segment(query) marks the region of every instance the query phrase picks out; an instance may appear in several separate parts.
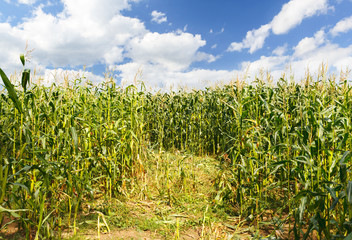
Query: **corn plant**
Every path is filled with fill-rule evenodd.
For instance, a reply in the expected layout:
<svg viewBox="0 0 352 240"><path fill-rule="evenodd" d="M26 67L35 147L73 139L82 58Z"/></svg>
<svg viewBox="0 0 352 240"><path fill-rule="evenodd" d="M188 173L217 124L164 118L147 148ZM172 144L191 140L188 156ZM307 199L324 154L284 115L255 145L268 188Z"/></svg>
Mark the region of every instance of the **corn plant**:
<svg viewBox="0 0 352 240"><path fill-rule="evenodd" d="M144 173L143 162L148 156L149 149L161 152L178 150L200 155L210 155L219 159L219 172L214 184L217 190L213 197L214 208L222 207L258 228L269 226L274 230L270 235L274 235L282 229L288 229L285 234L288 239L308 239L315 235L322 239L342 239L351 237L352 227L351 134L352 108L351 87L346 79L338 82L322 73L315 82L310 75L301 83L283 77L273 85L259 77L248 84L239 81L233 84L200 90L150 93L133 85L123 88L116 85L114 79L107 78L103 84L95 85L83 79L74 79L66 82L64 86L55 84L47 87L30 83L30 70L23 69L19 86L14 85L0 68L0 74L6 90L1 93L0 104L0 217L1 223L5 216L25 231L27 239L47 239L60 237L61 231L66 230L76 233L78 217L87 201L99 198L104 201L104 209L97 211L104 215L109 213L111 200L121 196L127 197L137 189L141 177ZM25 67L25 57L21 55L21 62ZM165 191L171 204L170 191Z"/></svg>

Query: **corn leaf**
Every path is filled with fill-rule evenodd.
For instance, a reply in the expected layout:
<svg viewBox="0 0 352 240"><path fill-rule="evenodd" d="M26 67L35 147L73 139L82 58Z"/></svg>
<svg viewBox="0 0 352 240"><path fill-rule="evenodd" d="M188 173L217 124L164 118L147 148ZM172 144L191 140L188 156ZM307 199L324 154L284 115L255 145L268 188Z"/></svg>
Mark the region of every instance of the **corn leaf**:
<svg viewBox="0 0 352 240"><path fill-rule="evenodd" d="M22 73L22 77L21 84L25 92L27 91L27 85L29 84L30 80L30 69L25 69Z"/></svg>
<svg viewBox="0 0 352 240"><path fill-rule="evenodd" d="M0 75L6 88L8 92L9 96L13 102L15 106L18 110L18 111L22 113L22 106L19 100L14 87L6 75L0 67Z"/></svg>
<svg viewBox="0 0 352 240"><path fill-rule="evenodd" d="M76 153L78 150L78 138L77 134L76 129L75 127L71 127L71 132L72 136L75 149Z"/></svg>
<svg viewBox="0 0 352 240"><path fill-rule="evenodd" d="M28 209L18 209L14 210L3 208L5 207L0 206L0 213L5 212L9 213L14 217L19 218L20 216L20 215L16 213L18 212L28 211Z"/></svg>
<svg viewBox="0 0 352 240"><path fill-rule="evenodd" d="M352 181L348 181L346 192L347 196L347 200L349 204L352 204Z"/></svg>

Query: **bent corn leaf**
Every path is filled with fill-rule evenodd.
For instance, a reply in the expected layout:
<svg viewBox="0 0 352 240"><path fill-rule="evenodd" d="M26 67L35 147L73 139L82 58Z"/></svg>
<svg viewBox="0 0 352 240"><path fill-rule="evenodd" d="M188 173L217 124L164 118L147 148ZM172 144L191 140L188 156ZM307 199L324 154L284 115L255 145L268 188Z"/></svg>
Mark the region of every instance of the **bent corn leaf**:
<svg viewBox="0 0 352 240"><path fill-rule="evenodd" d="M0 206L0 213L5 212L6 212L10 213L13 217L19 218L20 216L16 213L19 212L28 211L28 209L18 209L14 210L3 208L5 207Z"/></svg>
<svg viewBox="0 0 352 240"><path fill-rule="evenodd" d="M8 92L9 96L20 113L22 113L22 106L19 100L14 87L13 85L8 78L1 68L0 69L0 74L4 84Z"/></svg>

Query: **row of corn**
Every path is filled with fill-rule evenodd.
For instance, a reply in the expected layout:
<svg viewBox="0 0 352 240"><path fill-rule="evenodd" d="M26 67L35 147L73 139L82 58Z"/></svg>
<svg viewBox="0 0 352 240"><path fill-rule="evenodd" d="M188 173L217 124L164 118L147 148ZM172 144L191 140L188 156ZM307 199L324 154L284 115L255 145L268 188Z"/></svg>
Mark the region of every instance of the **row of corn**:
<svg viewBox="0 0 352 240"><path fill-rule="evenodd" d="M117 87L111 79L98 86L77 79L62 86L29 85L29 70L23 70L21 86L15 87L1 69L1 76L7 91L2 91L0 101L0 213L1 229L14 222L25 232L27 239L50 239L60 237L62 232L68 228L74 232L77 228L77 217L86 203L99 197L108 202L113 198L128 194L143 172L143 160L148 157L148 149L163 151L179 150L201 155L213 155L219 159L219 168L215 183L216 193L212 196L215 208L224 208L260 229L270 226L273 234L282 231L288 239L308 239L315 235L321 239L344 239L352 236L352 199L351 163L352 131L352 89L347 80L338 82L324 78L313 81L309 75L304 83L298 83L282 78L275 84L269 84L259 79L250 84L238 83L202 90L151 93L133 86L125 88Z"/></svg>

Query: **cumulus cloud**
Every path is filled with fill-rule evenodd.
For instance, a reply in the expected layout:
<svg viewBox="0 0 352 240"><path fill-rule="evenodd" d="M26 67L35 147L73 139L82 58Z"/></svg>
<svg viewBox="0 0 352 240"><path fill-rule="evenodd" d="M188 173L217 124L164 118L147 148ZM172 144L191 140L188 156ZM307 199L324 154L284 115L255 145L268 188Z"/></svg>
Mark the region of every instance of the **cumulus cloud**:
<svg viewBox="0 0 352 240"><path fill-rule="evenodd" d="M249 49L249 52L252 53L263 47L266 39L271 32L277 35L286 33L293 28L300 24L305 18L313 16L318 14L325 13L330 9L328 4L328 0L292 0L285 4L284 4L281 10L273 19L270 23L263 25L259 28L247 32L246 37L240 42L234 42L229 45L228 51L240 51L243 49Z"/></svg>
<svg viewBox="0 0 352 240"><path fill-rule="evenodd" d="M352 30L352 16L345 18L340 21L331 29L330 33L335 36L339 34L340 33L345 33L351 30Z"/></svg>
<svg viewBox="0 0 352 240"><path fill-rule="evenodd" d="M159 12L155 10L154 11L153 10L151 14L152 18L152 21L157 23L160 24L164 22L167 22L167 18L165 13Z"/></svg>
<svg viewBox="0 0 352 240"><path fill-rule="evenodd" d="M129 1L121 0L92 0L88 2L83 0L63 0L64 4L64 10L57 16L45 13L40 6L34 10L32 17L26 19L19 25L12 27L8 25L9 31L5 36L14 38L11 40L7 39L8 44L20 46L24 47L27 40L31 48L34 48L33 58L42 64L57 67L63 66L92 65L98 63L109 64L116 64L123 60L122 54L124 45L131 39L144 34L148 32L142 22L135 18L126 17L120 14L121 10L129 8ZM17 51L17 54L22 51Z"/></svg>
<svg viewBox="0 0 352 240"><path fill-rule="evenodd" d="M330 41L326 40L326 33L322 30L315 32L314 37L308 37L304 38L293 48L295 54L291 55L285 54L282 50L275 49L273 53L277 50L281 53L271 56L261 56L258 60L252 61L246 61L241 64L241 70L249 72L250 76L253 77L261 70L269 70L275 79L279 79L282 73L289 69L288 74L294 73L295 80L298 81L304 78L308 67L311 73L317 72L321 65L322 64L328 64L330 71L335 72L342 70L344 70L352 65L352 44L346 47L342 47L337 44L330 43Z"/></svg>
<svg viewBox="0 0 352 240"><path fill-rule="evenodd" d="M315 50L321 45L325 42L325 34L324 30L319 30L321 31L316 32L314 36L315 37L306 37L301 40L295 48L294 47L295 53L293 53L297 56L302 56L311 52Z"/></svg>
<svg viewBox="0 0 352 240"><path fill-rule="evenodd" d="M228 51L240 51L245 48L249 49L249 52L252 53L259 49L263 47L265 40L268 36L270 33L271 28L270 24L265 24L267 25L262 25L259 29L255 29L250 31L248 31L246 37L241 41L243 42L234 42L229 46Z"/></svg>
<svg viewBox="0 0 352 240"><path fill-rule="evenodd" d="M37 0L18 0L18 3L30 5L31 4L33 4L37 2Z"/></svg>
<svg viewBox="0 0 352 240"><path fill-rule="evenodd" d="M18 67L20 63L19 60L19 53L22 52L25 46L25 41L17 36L22 33L17 29L12 27L9 23L0 23L0 34L1 38L0 39L1 61L1 67L4 71L8 70L12 72L13 71Z"/></svg>
<svg viewBox="0 0 352 240"><path fill-rule="evenodd" d="M37 84L41 84L45 86L50 86L53 84L60 85L65 84L66 81L71 81L75 79L84 79L96 84L100 83L104 81L104 77L96 75L88 71L81 70L75 71L77 70L68 70L60 68L56 69L45 69L40 71L41 77L38 78L33 81L37 83Z"/></svg>
<svg viewBox="0 0 352 240"><path fill-rule="evenodd" d="M103 78L88 72L78 71L69 71L65 73L62 67L86 65L90 66L99 63L115 67L119 76L124 83L133 83L136 72L142 73L140 77L149 86L168 89L187 86L198 88L211 85L217 82L228 82L237 75L243 75L249 65L253 75L261 69L270 70L277 78L286 65L291 65L298 77L308 66L313 69L318 67L322 61L326 61L334 68L352 65L352 45L344 48L329 42L324 30L318 31L313 36L304 38L293 48L294 55L288 55L288 45L283 45L273 50L271 56L263 56L255 61L242 63L238 69L231 70L220 70L192 69L192 64L198 61L212 62L216 61L218 57L202 51L207 42L199 35L187 33L187 28L174 32L162 33L152 32L146 28L143 22L137 18L127 17L122 14L122 10L130 9L133 0L62 0L64 6L63 11L55 16L44 12L43 7L39 6L20 24L13 26L8 23L0 23L0 50L3 56L1 66L6 72L21 68L18 55L22 52L27 40L31 49L35 48L31 64L35 66L43 66L41 72L48 84L62 81L65 77L84 76L94 82L99 83ZM328 7L326 1L316 0L316 4L309 0L303 1L291 0L271 22L260 27L247 32L246 37L240 42L233 42L227 51L239 51L246 49L252 53L263 47L266 39L272 33L281 34L295 27L305 18L324 12ZM348 28L344 18L342 27L337 27L339 23L331 30L331 34L343 32ZM289 17L294 9L298 15L287 21L287 27L280 26L279 19L286 22L284 16ZM57 67L59 70L48 70L46 66ZM211 48L217 48L215 43ZM162 19L165 15L157 18Z"/></svg>
<svg viewBox="0 0 352 240"><path fill-rule="evenodd" d="M100 23L108 20L112 18L116 15L122 10L130 8L130 3L134 1L128 0L105 0L101 1L97 0L92 0L88 1L82 0L61 0L64 4L64 13L74 18L81 18L81 21L88 20L90 23L94 21L98 21Z"/></svg>
<svg viewBox="0 0 352 240"><path fill-rule="evenodd" d="M272 53L275 55L280 56L284 55L286 53L288 45L286 44L282 46L280 46L274 49Z"/></svg>
<svg viewBox="0 0 352 240"><path fill-rule="evenodd" d="M273 34L282 34L286 33L293 28L300 24L305 18L314 16L321 13L325 13L329 9L328 0L292 0L284 5L279 13L279 14L274 17L271 23L272 27Z"/></svg>
<svg viewBox="0 0 352 240"><path fill-rule="evenodd" d="M258 72L258 71L262 69L270 71L281 70L282 72L283 67L283 63L287 62L289 60L289 56L261 56L258 60L250 62L251 61L246 61L241 63L241 69L244 70L248 68L249 68L251 73L254 74Z"/></svg>
<svg viewBox="0 0 352 240"><path fill-rule="evenodd" d="M136 80L143 80L146 84L148 88L156 91L161 89L172 90L176 90L180 88L194 88L198 89L203 88L207 86L213 86L218 83L227 83L231 81L239 72L235 70L234 71L220 70L197 69L186 71L175 71L165 70L163 66L159 65L142 65L142 66L134 62L129 63L117 66L118 70L121 71L120 77L122 81L122 85L127 85L132 84L136 82ZM137 71L139 74L136 75Z"/></svg>
<svg viewBox="0 0 352 240"><path fill-rule="evenodd" d="M133 39L129 42L126 55L132 59L135 62L139 64L144 64L159 65L166 69L176 71L182 71L187 69L193 61L201 61L205 60L209 61L213 60L212 55L198 52L198 49L206 44L206 41L201 39L201 35L193 35L189 33L179 32L175 33L167 33L163 34L157 33L147 33L142 37Z"/></svg>
<svg viewBox="0 0 352 240"><path fill-rule="evenodd" d="M37 2L37 0L18 0L16 1L20 4L24 4L28 5L33 4ZM4 0L5 2L10 4L12 2L9 0Z"/></svg>
<svg viewBox="0 0 352 240"><path fill-rule="evenodd" d="M316 71L320 67L322 63L328 64L330 71L337 72L341 70L345 70L346 68L351 66L352 62L352 45L345 47L341 47L336 44L327 43L309 53L311 54L304 55L294 59L291 63L292 68L294 72L298 79L304 77L305 73L305 69L309 68L311 72L312 70Z"/></svg>
<svg viewBox="0 0 352 240"><path fill-rule="evenodd" d="M135 82L136 78L142 80L148 86L155 90L160 89L171 89L175 90L181 87L196 88L202 88L206 86L210 86L217 82L229 82L233 77L235 71L198 69L190 70L189 68L192 63L196 61L206 61L211 62L217 60L216 56L199 51L206 43L200 36L178 31L179 32L166 33L162 34L158 33L148 33L143 36L132 39L128 45L126 56L130 57L132 61L128 63L116 65L116 69L120 72L119 76L124 86ZM140 73L135 78L136 73Z"/></svg>
<svg viewBox="0 0 352 240"><path fill-rule="evenodd" d="M132 2L138 0L92 0L88 1L82 0L62 0L64 10L56 15L44 12L43 5L37 6L29 17L25 18L17 25L12 27L10 23L0 23L0 50L4 56L1 67L8 73L21 67L18 55L22 52L28 40L29 47L34 49L29 67L41 68L40 74L47 78L47 84L54 82L59 78L62 68L73 67L84 65L89 67L99 63L108 65L110 69L116 69L116 65L122 67L116 70L121 72L122 76L133 76L141 65L147 70L157 69L158 71L153 71L154 81L165 81L161 78L170 76L174 81L177 77L184 77L187 81L192 63L199 61L214 62L219 57L200 51L200 48L206 45L206 41L199 35L195 35L181 30L162 34L149 31L141 20L123 15L121 11L130 8ZM99 77L86 72L95 81L103 81ZM47 67L60 69L54 74L53 70L47 70ZM83 73L72 71L70 75ZM159 77L155 76L159 72ZM135 72L128 71L131 69Z"/></svg>

